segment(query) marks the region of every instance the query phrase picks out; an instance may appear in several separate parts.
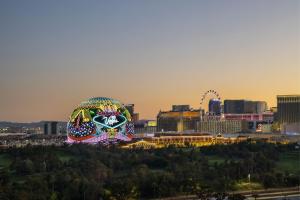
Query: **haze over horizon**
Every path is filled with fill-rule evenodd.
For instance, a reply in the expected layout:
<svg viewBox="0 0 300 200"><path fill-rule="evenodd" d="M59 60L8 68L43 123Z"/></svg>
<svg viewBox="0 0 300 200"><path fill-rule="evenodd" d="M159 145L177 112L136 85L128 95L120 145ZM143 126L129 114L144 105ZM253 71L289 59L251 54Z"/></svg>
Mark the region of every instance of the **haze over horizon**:
<svg viewBox="0 0 300 200"><path fill-rule="evenodd" d="M198 108L201 96L206 90L215 89L223 99L245 99L266 101L269 106L276 106L276 94L300 94L300 1L292 0L241 1L237 0L209 1L181 1L177 0L155 1L67 1L14 1L2 0L0 4L0 91L1 95L0 106L0 121L16 121L25 122L45 120L67 120L74 108L82 101L92 97L101 96L115 98L124 103L134 103L136 112L140 113L141 118L154 119L159 110L170 110L173 104L189 104L194 108Z"/></svg>

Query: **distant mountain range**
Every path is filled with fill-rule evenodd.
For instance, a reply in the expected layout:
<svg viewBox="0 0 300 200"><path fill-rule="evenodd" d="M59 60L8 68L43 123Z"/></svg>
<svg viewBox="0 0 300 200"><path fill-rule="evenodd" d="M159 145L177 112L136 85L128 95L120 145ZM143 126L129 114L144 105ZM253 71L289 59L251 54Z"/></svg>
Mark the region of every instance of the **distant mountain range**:
<svg viewBox="0 0 300 200"><path fill-rule="evenodd" d="M34 128L43 126L43 124L47 121L34 122L24 123L16 122L0 121L0 128L10 127L12 128L25 127L30 128ZM67 123L62 121L57 121L57 122L62 123Z"/></svg>

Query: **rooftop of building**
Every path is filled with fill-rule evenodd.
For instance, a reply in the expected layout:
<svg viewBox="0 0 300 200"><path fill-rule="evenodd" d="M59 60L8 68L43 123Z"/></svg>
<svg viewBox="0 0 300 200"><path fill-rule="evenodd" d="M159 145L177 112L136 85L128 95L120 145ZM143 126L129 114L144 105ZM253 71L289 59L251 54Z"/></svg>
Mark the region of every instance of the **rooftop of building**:
<svg viewBox="0 0 300 200"><path fill-rule="evenodd" d="M200 115L200 110L194 110L190 111L163 111L159 112L158 116L161 117L199 117Z"/></svg>
<svg viewBox="0 0 300 200"><path fill-rule="evenodd" d="M205 133L179 133L175 132L177 133L173 132L175 133L156 133L155 132L154 137L169 136L212 136L211 134Z"/></svg>
<svg viewBox="0 0 300 200"><path fill-rule="evenodd" d="M300 94L291 94L289 95L277 95L277 97L300 97Z"/></svg>

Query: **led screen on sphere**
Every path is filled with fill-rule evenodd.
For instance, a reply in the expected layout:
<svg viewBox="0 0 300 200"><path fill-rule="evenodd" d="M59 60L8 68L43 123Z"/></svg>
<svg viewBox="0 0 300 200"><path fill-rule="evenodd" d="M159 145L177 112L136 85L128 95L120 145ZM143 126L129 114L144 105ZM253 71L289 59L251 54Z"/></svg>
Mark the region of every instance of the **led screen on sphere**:
<svg viewBox="0 0 300 200"><path fill-rule="evenodd" d="M134 132L134 126L131 122L131 117L129 111L118 101L114 99L102 97L96 97L83 102L74 110L70 117L69 122L67 126L68 136L67 143L80 143L78 142L86 143L114 143L120 141L129 141L132 139Z"/></svg>

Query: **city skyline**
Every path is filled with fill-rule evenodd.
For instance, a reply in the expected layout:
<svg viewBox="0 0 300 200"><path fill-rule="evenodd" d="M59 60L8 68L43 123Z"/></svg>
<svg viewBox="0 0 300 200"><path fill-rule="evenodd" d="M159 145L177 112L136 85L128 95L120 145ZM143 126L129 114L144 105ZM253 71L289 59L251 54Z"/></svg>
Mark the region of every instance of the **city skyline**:
<svg viewBox="0 0 300 200"><path fill-rule="evenodd" d="M0 38L0 91L1 95L0 106L0 121L16 121L25 122L45 120L60 120L67 121L74 108L81 102L89 98L99 96L115 98L124 103L134 103L136 112L140 113L141 118L154 119L160 110L170 110L173 104L189 104L194 108L199 108L201 96L205 91L212 89L217 91L223 99L244 99L266 101L269 107L276 106L276 95L300 94L300 1L276 1L263 1L180 1L108 1L93 1L86 3L78 1L50 2L28 1L24 2L0 1L0 23L1 27Z"/></svg>

